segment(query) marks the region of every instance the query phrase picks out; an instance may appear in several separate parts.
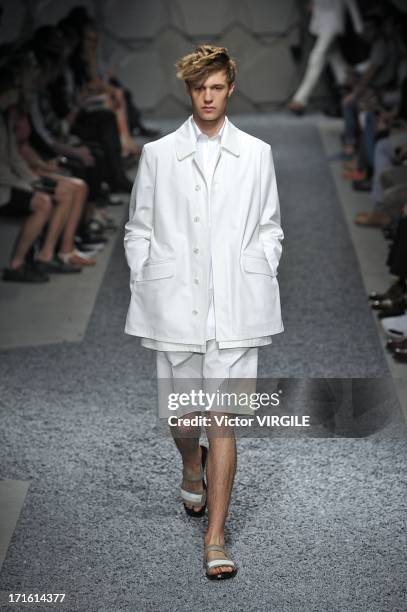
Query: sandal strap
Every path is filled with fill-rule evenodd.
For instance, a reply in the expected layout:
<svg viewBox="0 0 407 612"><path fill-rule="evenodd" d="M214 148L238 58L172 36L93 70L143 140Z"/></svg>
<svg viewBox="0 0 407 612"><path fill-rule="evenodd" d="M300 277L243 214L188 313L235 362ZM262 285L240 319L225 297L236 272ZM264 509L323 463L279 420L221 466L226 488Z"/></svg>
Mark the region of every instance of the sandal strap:
<svg viewBox="0 0 407 612"><path fill-rule="evenodd" d="M207 553L212 551L216 551L224 553L225 555L227 554L224 546L213 544L207 544L209 545L205 545L204 550L205 556L207 556Z"/></svg>
<svg viewBox="0 0 407 612"><path fill-rule="evenodd" d="M197 505L204 505L206 500L206 491L202 489L202 492L195 492L193 493L184 489L180 489L182 499L186 501L191 503L195 503Z"/></svg>
<svg viewBox="0 0 407 612"><path fill-rule="evenodd" d="M71 257L75 255L75 250L72 251L68 253L63 253L59 252L58 255L58 256L63 263L65 264L69 264L70 262Z"/></svg>
<svg viewBox="0 0 407 612"><path fill-rule="evenodd" d="M207 569L211 569L215 567L226 566L228 566L235 567L235 563L231 560L227 559L214 559L214 560L206 562L206 565Z"/></svg>
<svg viewBox="0 0 407 612"><path fill-rule="evenodd" d="M188 472L184 467L183 472L183 478L185 481L192 482L197 482L203 479L204 477L204 473L201 467L200 471L200 475L188 476Z"/></svg>

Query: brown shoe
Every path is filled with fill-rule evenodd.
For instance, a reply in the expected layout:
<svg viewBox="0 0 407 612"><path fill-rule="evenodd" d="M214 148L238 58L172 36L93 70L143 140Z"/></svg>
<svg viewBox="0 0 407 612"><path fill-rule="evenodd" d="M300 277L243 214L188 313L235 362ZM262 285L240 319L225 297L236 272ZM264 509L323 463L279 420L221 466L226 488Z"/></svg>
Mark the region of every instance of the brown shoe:
<svg viewBox="0 0 407 612"><path fill-rule="evenodd" d="M380 301L388 299L401 299L405 291L404 284L400 280L396 280L386 291L382 293L376 292L371 292L369 295L369 300L374 300Z"/></svg>
<svg viewBox="0 0 407 612"><path fill-rule="evenodd" d="M386 347L390 352L394 352L397 349L407 349L407 338L406 338L402 340L393 340L391 339L386 342Z"/></svg>
<svg viewBox="0 0 407 612"><path fill-rule="evenodd" d="M401 363L407 363L407 348L401 349L403 348L396 348L394 352L393 351L393 356L395 360Z"/></svg>
<svg viewBox="0 0 407 612"><path fill-rule="evenodd" d="M355 218L355 223L361 226L382 228L387 226L391 222L391 218L383 212L377 211L370 212L362 212L357 214Z"/></svg>
<svg viewBox="0 0 407 612"><path fill-rule="evenodd" d="M298 102L292 101L291 102L287 104L287 109L297 115L303 115L306 109L306 106Z"/></svg>

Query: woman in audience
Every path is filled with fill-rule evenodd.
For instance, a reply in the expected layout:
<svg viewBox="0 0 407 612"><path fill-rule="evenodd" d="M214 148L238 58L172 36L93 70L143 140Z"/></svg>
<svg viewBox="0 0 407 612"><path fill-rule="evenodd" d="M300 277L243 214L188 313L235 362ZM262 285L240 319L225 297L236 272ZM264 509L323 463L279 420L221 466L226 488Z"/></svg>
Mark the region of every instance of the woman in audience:
<svg viewBox="0 0 407 612"><path fill-rule="evenodd" d="M111 110L115 113L120 136L123 158L133 156L139 157L142 149L133 139L130 133L125 97L122 88L115 86L103 79L99 71L98 58L99 32L93 23L89 22L83 30L81 41L73 59L72 65L77 83L81 89L80 98L83 108L106 108Z"/></svg>

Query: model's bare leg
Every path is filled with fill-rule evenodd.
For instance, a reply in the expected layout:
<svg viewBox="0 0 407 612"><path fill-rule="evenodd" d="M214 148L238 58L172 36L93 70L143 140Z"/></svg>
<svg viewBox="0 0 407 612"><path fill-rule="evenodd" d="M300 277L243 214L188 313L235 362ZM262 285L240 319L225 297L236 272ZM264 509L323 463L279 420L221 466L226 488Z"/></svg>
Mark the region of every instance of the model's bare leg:
<svg viewBox="0 0 407 612"><path fill-rule="evenodd" d="M207 466L208 526L204 541L205 545L212 544L224 546L224 531L236 469L237 461L236 442L233 427L222 427L214 425L212 420L212 426L207 428L207 434L209 442L209 449ZM233 571L232 566L220 566L208 570L208 574L214 574ZM207 561L220 558L221 553L214 551L208 553Z"/></svg>
<svg viewBox="0 0 407 612"><path fill-rule="evenodd" d="M199 476L201 467L201 450L199 442L201 431L200 427L183 426L179 425L175 426L169 426L177 447L181 455L182 459L183 465L192 476ZM202 490L202 481L193 482L182 480L182 488L193 493ZM201 506L195 506L191 503L184 501L185 505L195 511L199 510ZM196 412L186 415L190 418L201 413Z"/></svg>
<svg viewBox="0 0 407 612"><path fill-rule="evenodd" d="M39 192L34 192L31 202L31 206L33 213L24 221L18 241L17 245L10 261L10 268L14 269L20 266L24 262L25 257L47 221L52 211L52 203L50 198L47 194Z"/></svg>

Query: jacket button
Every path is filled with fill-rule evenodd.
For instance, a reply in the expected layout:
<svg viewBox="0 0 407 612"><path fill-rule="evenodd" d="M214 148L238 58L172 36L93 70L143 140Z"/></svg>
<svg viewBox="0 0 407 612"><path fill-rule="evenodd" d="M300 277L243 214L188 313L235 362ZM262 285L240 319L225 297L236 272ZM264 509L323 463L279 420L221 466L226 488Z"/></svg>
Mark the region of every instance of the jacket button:
<svg viewBox="0 0 407 612"><path fill-rule="evenodd" d="M193 253L198 254L199 252L199 248L195 247L193 250Z"/></svg>
<svg viewBox="0 0 407 612"><path fill-rule="evenodd" d="M195 284L199 284L199 279L198 278L194 278L194 282Z"/></svg>
<svg viewBox="0 0 407 612"><path fill-rule="evenodd" d="M194 309L192 312L193 315L198 315L198 310Z"/></svg>
<svg viewBox="0 0 407 612"><path fill-rule="evenodd" d="M195 190L198 191L202 188L201 187L198 183L195 187Z"/></svg>
<svg viewBox="0 0 407 612"><path fill-rule="evenodd" d="M193 220L194 220L195 224L196 223L200 221L200 217L199 216L195 216Z"/></svg>

